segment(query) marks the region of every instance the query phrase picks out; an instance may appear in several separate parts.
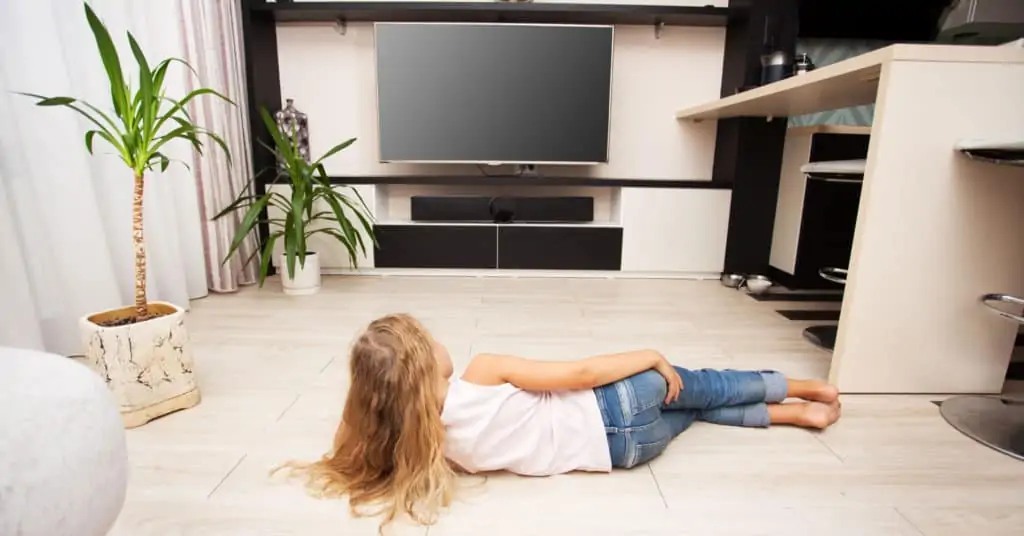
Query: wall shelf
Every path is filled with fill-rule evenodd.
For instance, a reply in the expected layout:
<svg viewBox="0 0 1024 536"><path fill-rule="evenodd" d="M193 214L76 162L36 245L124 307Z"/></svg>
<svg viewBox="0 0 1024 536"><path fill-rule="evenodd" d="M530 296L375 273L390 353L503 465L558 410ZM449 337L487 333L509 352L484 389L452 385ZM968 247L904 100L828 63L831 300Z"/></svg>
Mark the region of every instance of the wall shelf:
<svg viewBox="0 0 1024 536"><path fill-rule="evenodd" d="M375 222L375 225L386 226L423 226L446 227L454 226L467 227L517 227L566 228L623 228L621 223L604 221L582 222L509 222L505 223L470 221L427 221L405 220L381 220Z"/></svg>
<svg viewBox="0 0 1024 536"><path fill-rule="evenodd" d="M515 176L451 175L438 176L420 175L396 175L392 176L333 176L329 177L333 184L357 185L387 185L391 184L412 185L525 186L571 186L617 188L623 187L634 188L701 189L731 189L731 184L709 180L674 180L603 178L542 176Z"/></svg>
<svg viewBox="0 0 1024 536"><path fill-rule="evenodd" d="M351 22L483 22L603 24L644 25L661 23L672 26L725 27L730 8L711 7L578 4L541 3L421 2L301 2L281 1L269 3L258 1L250 2L250 9L255 12L270 12L277 22L333 22L339 20Z"/></svg>

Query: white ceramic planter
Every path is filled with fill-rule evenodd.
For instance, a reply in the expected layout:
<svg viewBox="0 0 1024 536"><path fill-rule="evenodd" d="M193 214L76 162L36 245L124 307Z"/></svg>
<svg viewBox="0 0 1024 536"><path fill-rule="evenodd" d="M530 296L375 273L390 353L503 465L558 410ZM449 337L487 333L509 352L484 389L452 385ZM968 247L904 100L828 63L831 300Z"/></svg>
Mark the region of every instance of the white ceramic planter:
<svg viewBox="0 0 1024 536"><path fill-rule="evenodd" d="M161 302L150 302L150 310L169 313L140 323L111 327L100 326L97 322L129 316L134 313L134 306L90 315L80 320L80 330L86 346L86 363L103 377L118 403L125 427L132 428L169 413L195 406L201 400L194 368L194 361L184 321L184 310L172 304Z"/></svg>
<svg viewBox="0 0 1024 536"><path fill-rule="evenodd" d="M321 286L320 258L316 252L307 253L303 266L296 260L294 277L289 277L285 255L281 254L278 270L280 274L284 293L290 295L308 295L317 293Z"/></svg>

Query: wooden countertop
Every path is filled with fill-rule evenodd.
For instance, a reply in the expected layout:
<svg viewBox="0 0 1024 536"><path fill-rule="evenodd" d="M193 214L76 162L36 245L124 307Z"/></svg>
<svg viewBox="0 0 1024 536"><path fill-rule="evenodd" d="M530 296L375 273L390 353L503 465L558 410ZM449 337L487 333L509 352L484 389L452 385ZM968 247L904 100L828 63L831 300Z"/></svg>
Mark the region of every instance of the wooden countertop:
<svg viewBox="0 0 1024 536"><path fill-rule="evenodd" d="M677 119L694 121L737 117L786 117L873 103L875 99L883 65L895 61L966 63L1024 63L1024 50L1013 47L939 45L911 45L901 44L890 46L822 67L803 75L796 76L704 104L680 110L676 114Z"/></svg>

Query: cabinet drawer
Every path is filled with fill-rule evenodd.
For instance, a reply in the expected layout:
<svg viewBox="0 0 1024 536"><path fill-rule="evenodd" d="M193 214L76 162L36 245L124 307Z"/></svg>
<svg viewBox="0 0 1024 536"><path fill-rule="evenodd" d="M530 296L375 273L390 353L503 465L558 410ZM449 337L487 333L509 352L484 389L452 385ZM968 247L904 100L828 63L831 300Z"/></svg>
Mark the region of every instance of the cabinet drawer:
<svg viewBox="0 0 1024 536"><path fill-rule="evenodd" d="M497 268L497 239L495 226L421 225L411 224L409 225L376 225L375 229L378 246L375 252L375 267L384 268Z"/></svg>
<svg viewBox="0 0 1024 536"><path fill-rule="evenodd" d="M520 226L511 224L498 227L498 241L499 245L498 266L503 269L589 270L620 270L622 253L622 227Z"/></svg>

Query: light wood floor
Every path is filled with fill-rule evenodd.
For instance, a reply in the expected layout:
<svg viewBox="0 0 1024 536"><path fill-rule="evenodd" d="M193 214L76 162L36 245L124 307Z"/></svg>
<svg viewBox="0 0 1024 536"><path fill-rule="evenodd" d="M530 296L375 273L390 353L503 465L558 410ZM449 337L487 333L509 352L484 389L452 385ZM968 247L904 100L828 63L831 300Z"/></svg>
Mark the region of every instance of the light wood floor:
<svg viewBox="0 0 1024 536"><path fill-rule="evenodd" d="M267 478L267 469L287 459L313 459L328 448L346 390L346 349L353 335L370 320L386 312L414 312L450 349L458 370L474 352L493 351L547 359L570 359L597 353L644 347L657 347L678 364L690 367L777 369L794 376L824 378L830 355L812 348L799 337L802 328L814 322L791 322L774 313L779 304L759 303L714 281L496 278L332 277L318 296L290 298L279 293L277 284L196 301L189 316L204 400L199 406L127 432L132 470L128 500L112 534L120 536L321 535L375 534L376 521L349 517L345 503L311 499L296 485ZM863 536L886 535L1024 535L1024 464L980 446L944 424L930 396L849 396L844 398L844 418L823 434L784 428L761 430L727 428L699 423L679 437L651 466L605 475L577 474L538 479L499 475L482 484L469 480L459 502L429 532L430 536L455 535L765 535L818 534ZM394 534L426 534L428 529L405 525L390 530ZM786 304L793 309L807 309L809 304Z"/></svg>

